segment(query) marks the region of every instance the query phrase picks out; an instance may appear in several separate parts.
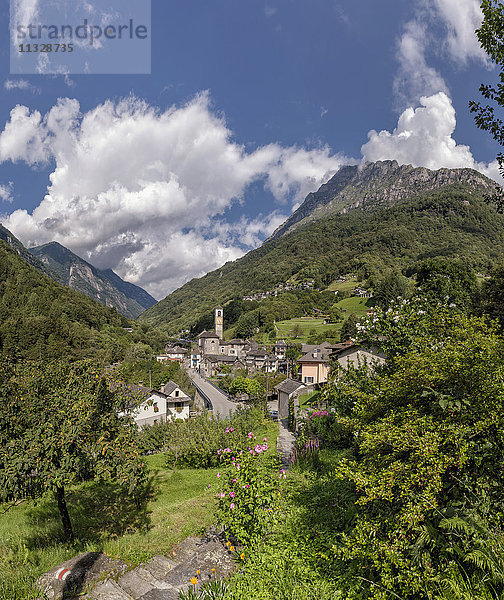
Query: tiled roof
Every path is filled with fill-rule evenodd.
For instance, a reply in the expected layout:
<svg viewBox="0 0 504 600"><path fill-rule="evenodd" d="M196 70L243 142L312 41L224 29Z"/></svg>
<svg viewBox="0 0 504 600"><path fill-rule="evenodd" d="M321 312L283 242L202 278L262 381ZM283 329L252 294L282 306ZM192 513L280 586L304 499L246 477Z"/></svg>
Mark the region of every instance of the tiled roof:
<svg viewBox="0 0 504 600"><path fill-rule="evenodd" d="M184 348L180 346L174 346L176 347L167 348L165 349L165 353L168 354L183 354L187 353L187 349Z"/></svg>
<svg viewBox="0 0 504 600"><path fill-rule="evenodd" d="M197 336L199 338L214 338L218 339L218 335L215 332L211 331L205 331L203 332Z"/></svg>
<svg viewBox="0 0 504 600"><path fill-rule="evenodd" d="M330 354L327 349L320 352L309 352L304 355L300 358L298 360L299 363L327 363L330 359Z"/></svg>
<svg viewBox="0 0 504 600"><path fill-rule="evenodd" d="M279 384L275 386L276 390L289 394L289 395L301 387L305 387L301 382L288 378Z"/></svg>
<svg viewBox="0 0 504 600"><path fill-rule="evenodd" d="M215 363L215 362L232 363L236 361L237 357L235 356L208 354L203 357L210 362Z"/></svg>
<svg viewBox="0 0 504 600"><path fill-rule="evenodd" d="M170 380L167 384L163 386L162 391L163 389L164 394L169 395L176 389L180 386L178 386L172 381Z"/></svg>

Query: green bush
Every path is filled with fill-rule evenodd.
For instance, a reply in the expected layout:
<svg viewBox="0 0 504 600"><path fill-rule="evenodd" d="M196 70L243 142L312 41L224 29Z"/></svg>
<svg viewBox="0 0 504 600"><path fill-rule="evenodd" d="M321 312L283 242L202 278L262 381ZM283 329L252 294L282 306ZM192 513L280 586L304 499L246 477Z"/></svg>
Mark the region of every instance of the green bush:
<svg viewBox="0 0 504 600"><path fill-rule="evenodd" d="M246 434L263 423L264 415L260 409L252 408L238 408L234 415L228 420L220 420L205 413L187 421L170 421L163 423L144 427L139 434L139 446L143 453L165 452L167 466L171 468L211 468L219 465L218 450L230 446L234 452L247 446Z"/></svg>

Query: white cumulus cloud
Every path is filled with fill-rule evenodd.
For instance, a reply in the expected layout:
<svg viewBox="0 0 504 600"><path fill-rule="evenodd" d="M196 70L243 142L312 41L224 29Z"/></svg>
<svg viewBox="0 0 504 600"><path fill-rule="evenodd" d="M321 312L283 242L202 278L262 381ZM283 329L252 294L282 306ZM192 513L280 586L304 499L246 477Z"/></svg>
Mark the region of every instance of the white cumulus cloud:
<svg viewBox="0 0 504 600"><path fill-rule="evenodd" d="M12 203L13 201L13 193L14 185L12 181L11 181L7 183L9 184L0 184L0 200L4 202L7 202Z"/></svg>
<svg viewBox="0 0 504 600"><path fill-rule="evenodd" d="M399 67L394 83L394 89L398 103L404 107L413 102L417 102L421 95L432 95L441 91L448 93L448 87L441 73L428 62L435 55L446 57L457 65L465 66L471 59L487 64L487 56L481 48L475 32L480 25L483 17L479 0L418 0L414 6L415 17L404 25L402 33L398 41L396 55Z"/></svg>
<svg viewBox="0 0 504 600"><path fill-rule="evenodd" d="M116 102L108 101L82 115L77 100L61 99L45 116L24 106L15 106L0 136L0 161L23 161L32 166L49 165L52 170L46 196L31 214L24 210L16 210L4 220L4 225L29 246L56 240L98 266L114 268L122 277L146 287L155 297L161 297L182 283L239 256L276 228L281 217L274 211L268 217L225 224L224 214L236 201L240 201L250 183L259 181L282 203L295 203L326 181L343 164L350 162L342 155L333 155L328 148L285 148L277 144L270 144L249 152L235 142L224 120L213 111L207 94L200 94L185 105L161 111L133 97Z"/></svg>
<svg viewBox="0 0 504 600"><path fill-rule="evenodd" d="M450 98L443 91L434 95L421 97L419 108L408 107L399 117L397 127L391 132L384 130L378 132L373 130L368 133L368 142L363 145L361 149L364 161L390 160L395 159L401 164L410 164L434 169L445 168L473 168L502 183L496 160L488 165L476 161L469 146L458 144L453 137L456 126L456 114Z"/></svg>
<svg viewBox="0 0 504 600"><path fill-rule="evenodd" d="M464 64L470 59L475 59L486 63L487 57L474 32L481 24L483 16L479 0L426 0L427 6L434 18L441 18L447 30L446 39L446 45L450 56L453 61Z"/></svg>

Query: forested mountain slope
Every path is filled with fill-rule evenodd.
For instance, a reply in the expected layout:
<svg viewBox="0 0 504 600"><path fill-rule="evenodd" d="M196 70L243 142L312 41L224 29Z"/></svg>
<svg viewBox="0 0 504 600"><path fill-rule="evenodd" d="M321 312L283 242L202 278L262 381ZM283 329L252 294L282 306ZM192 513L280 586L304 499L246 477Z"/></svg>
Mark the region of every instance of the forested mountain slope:
<svg viewBox="0 0 504 600"><path fill-rule="evenodd" d="M504 253L504 218L484 201L482 191L467 183L444 186L438 190L419 195L413 199L400 201L391 207L365 211L356 209L344 214L336 214L309 222L291 233L269 241L236 261L231 262L201 278L190 281L141 315L141 321L166 328L172 332L190 326L217 305L253 292L268 290L294 276L301 278L312 277L322 286L343 274L359 271L363 277L391 268L402 269L426 258L440 256L462 259L477 269L485 270Z"/></svg>
<svg viewBox="0 0 504 600"><path fill-rule="evenodd" d="M115 310L101 305L81 294L55 282L26 262L20 254L4 241L0 239L0 356L7 356L16 359L27 358L31 359L67 357L92 357L109 361L117 360L123 354L131 341L123 327L131 324Z"/></svg>

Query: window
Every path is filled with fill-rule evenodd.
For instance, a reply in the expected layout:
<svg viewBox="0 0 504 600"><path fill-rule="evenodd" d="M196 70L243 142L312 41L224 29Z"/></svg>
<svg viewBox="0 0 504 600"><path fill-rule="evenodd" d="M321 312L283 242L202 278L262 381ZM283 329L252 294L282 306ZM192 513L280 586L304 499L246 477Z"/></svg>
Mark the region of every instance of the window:
<svg viewBox="0 0 504 600"><path fill-rule="evenodd" d="M310 377L306 376L304 378L304 383L313 383L314 381L314 377Z"/></svg>
<svg viewBox="0 0 504 600"><path fill-rule="evenodd" d="M175 390L175 397L179 397L179 390Z"/></svg>
<svg viewBox="0 0 504 600"><path fill-rule="evenodd" d="M154 402L153 406L154 410L155 413L159 412L158 402Z"/></svg>
<svg viewBox="0 0 504 600"><path fill-rule="evenodd" d="M178 402L176 403L175 404L175 408L182 408L184 407L184 403L182 402Z"/></svg>

